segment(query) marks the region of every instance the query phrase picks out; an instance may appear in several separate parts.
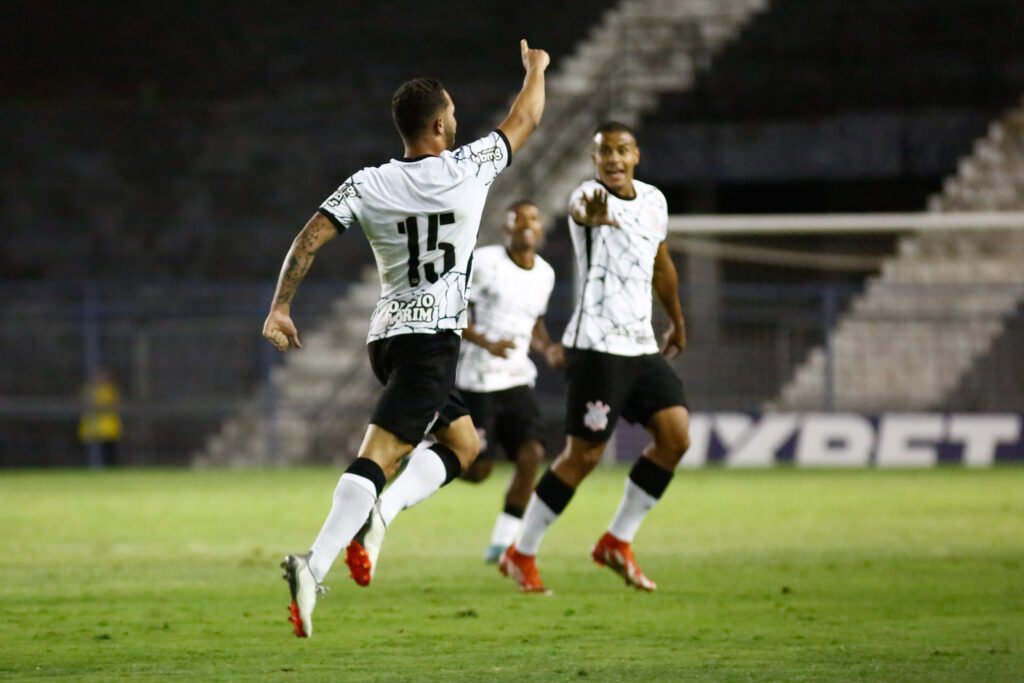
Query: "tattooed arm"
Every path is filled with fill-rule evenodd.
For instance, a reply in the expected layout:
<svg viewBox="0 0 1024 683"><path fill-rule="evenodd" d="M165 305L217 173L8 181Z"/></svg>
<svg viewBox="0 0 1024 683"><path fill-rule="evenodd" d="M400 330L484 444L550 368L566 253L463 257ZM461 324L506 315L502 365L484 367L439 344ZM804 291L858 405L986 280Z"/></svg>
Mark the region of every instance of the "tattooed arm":
<svg viewBox="0 0 1024 683"><path fill-rule="evenodd" d="M270 311L263 328L263 336L281 351L285 351L291 346L301 348L296 327L290 317L290 306L299 284L305 276L314 259L315 253L319 248L337 234L337 230L331 222L318 212L307 223L294 240L282 267Z"/></svg>

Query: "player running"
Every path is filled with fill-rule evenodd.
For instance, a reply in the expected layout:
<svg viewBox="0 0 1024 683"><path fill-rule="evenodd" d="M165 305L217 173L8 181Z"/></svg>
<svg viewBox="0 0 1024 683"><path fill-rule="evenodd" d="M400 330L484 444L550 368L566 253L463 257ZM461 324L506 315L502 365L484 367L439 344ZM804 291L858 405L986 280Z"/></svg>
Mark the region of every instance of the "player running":
<svg viewBox="0 0 1024 683"><path fill-rule="evenodd" d="M554 269L535 251L543 236L543 225L538 207L529 201L519 201L509 206L504 230L504 244L479 247L474 254L474 278L470 304L471 322L464 331L456 384L467 405L482 442L481 455L461 476L468 481L481 482L490 475L500 446L506 457L515 462L515 470L506 492L503 511L498 515L485 556L485 562L494 563L514 539L536 478L537 468L544 455L542 419L532 391L537 371L527 352L531 349L543 354L551 368L563 365L562 345L550 339L543 319L555 280Z"/></svg>
<svg viewBox="0 0 1024 683"><path fill-rule="evenodd" d="M526 79L506 118L495 132L455 150L456 121L454 104L439 80L417 78L400 86L392 99L392 115L404 146L404 156L375 168L366 168L353 174L324 202L295 239L283 265L263 335L282 351L302 347L289 311L293 297L320 246L358 221L374 252L383 291L371 319L367 345L372 369L384 386L356 458L339 479L327 518L309 553L286 556L284 566L291 593L290 620L298 637L312 636L312 614L321 584L340 551L347 546L368 518L386 482L408 454L407 469L391 484L392 498L405 508L424 500L474 462L480 443L467 409L454 386L461 331L466 325L468 283L481 215L489 186L540 122L544 106L544 72L550 60L545 51L530 49L524 39L519 46ZM368 582L372 566L362 548L350 548L350 567L356 580ZM415 447L429 430L437 441Z"/></svg>
<svg viewBox="0 0 1024 683"><path fill-rule="evenodd" d="M593 139L592 158L598 179L584 182L571 196L569 226L576 256L577 305L563 337L568 387L566 424L569 444L539 481L524 514L522 527L515 541L500 558L499 568L526 592L545 592L534 560L545 530L563 511L584 478L598 463L620 414L629 422L643 424L654 439L631 469L619 508L604 534L592 549L592 560L617 572L628 584L651 592L657 587L636 565L630 544L647 513L661 497L689 443L689 419L682 384L662 356L672 357L685 347L685 327L677 290L677 274L666 245L667 205L660 190L633 177L640 154L633 131L622 123L608 122L599 126ZM659 355L651 320L651 284L671 323Z"/></svg>

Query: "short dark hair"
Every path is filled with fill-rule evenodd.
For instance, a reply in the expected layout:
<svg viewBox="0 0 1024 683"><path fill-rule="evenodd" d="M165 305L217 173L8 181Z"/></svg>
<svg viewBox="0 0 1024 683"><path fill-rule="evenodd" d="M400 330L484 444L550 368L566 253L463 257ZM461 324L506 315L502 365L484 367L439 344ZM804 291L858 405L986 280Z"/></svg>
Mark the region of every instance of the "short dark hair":
<svg viewBox="0 0 1024 683"><path fill-rule="evenodd" d="M447 101L444 94L444 86L439 80L430 78L416 78L402 84L394 93L391 104L393 121L403 139L413 139L429 125L439 110L447 108Z"/></svg>
<svg viewBox="0 0 1024 683"><path fill-rule="evenodd" d="M618 121L608 120L599 124L596 129L594 135L606 133L625 132L636 138L634 130L629 126Z"/></svg>
<svg viewBox="0 0 1024 683"><path fill-rule="evenodd" d="M526 206L533 206L539 208L535 202L527 199L520 199L508 205L506 211L516 211L520 208Z"/></svg>

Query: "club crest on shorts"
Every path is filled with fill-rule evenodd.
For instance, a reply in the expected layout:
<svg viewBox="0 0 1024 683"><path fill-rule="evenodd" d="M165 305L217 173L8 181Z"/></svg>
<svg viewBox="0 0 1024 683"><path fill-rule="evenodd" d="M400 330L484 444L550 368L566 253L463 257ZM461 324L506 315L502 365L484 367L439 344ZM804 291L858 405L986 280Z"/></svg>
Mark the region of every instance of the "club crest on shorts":
<svg viewBox="0 0 1024 683"><path fill-rule="evenodd" d="M476 430L480 443L480 452L486 451L487 447L487 441L486 430L478 426Z"/></svg>
<svg viewBox="0 0 1024 683"><path fill-rule="evenodd" d="M587 412L584 416L584 425L591 430L595 432L603 431L608 426L608 414L611 407L600 401L586 403Z"/></svg>

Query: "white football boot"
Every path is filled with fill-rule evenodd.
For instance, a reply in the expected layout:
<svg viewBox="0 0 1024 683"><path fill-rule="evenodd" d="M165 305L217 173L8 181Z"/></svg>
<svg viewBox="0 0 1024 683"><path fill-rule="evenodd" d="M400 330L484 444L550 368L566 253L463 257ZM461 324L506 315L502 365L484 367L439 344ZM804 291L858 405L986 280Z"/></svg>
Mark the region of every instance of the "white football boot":
<svg viewBox="0 0 1024 683"><path fill-rule="evenodd" d="M316 581L309 567L310 553L296 555L287 555L280 566L285 570L284 579L288 581L290 590L291 600L289 607L289 620L293 625L293 633L299 637L311 637L313 632L312 617L318 593L324 593L327 589Z"/></svg>

